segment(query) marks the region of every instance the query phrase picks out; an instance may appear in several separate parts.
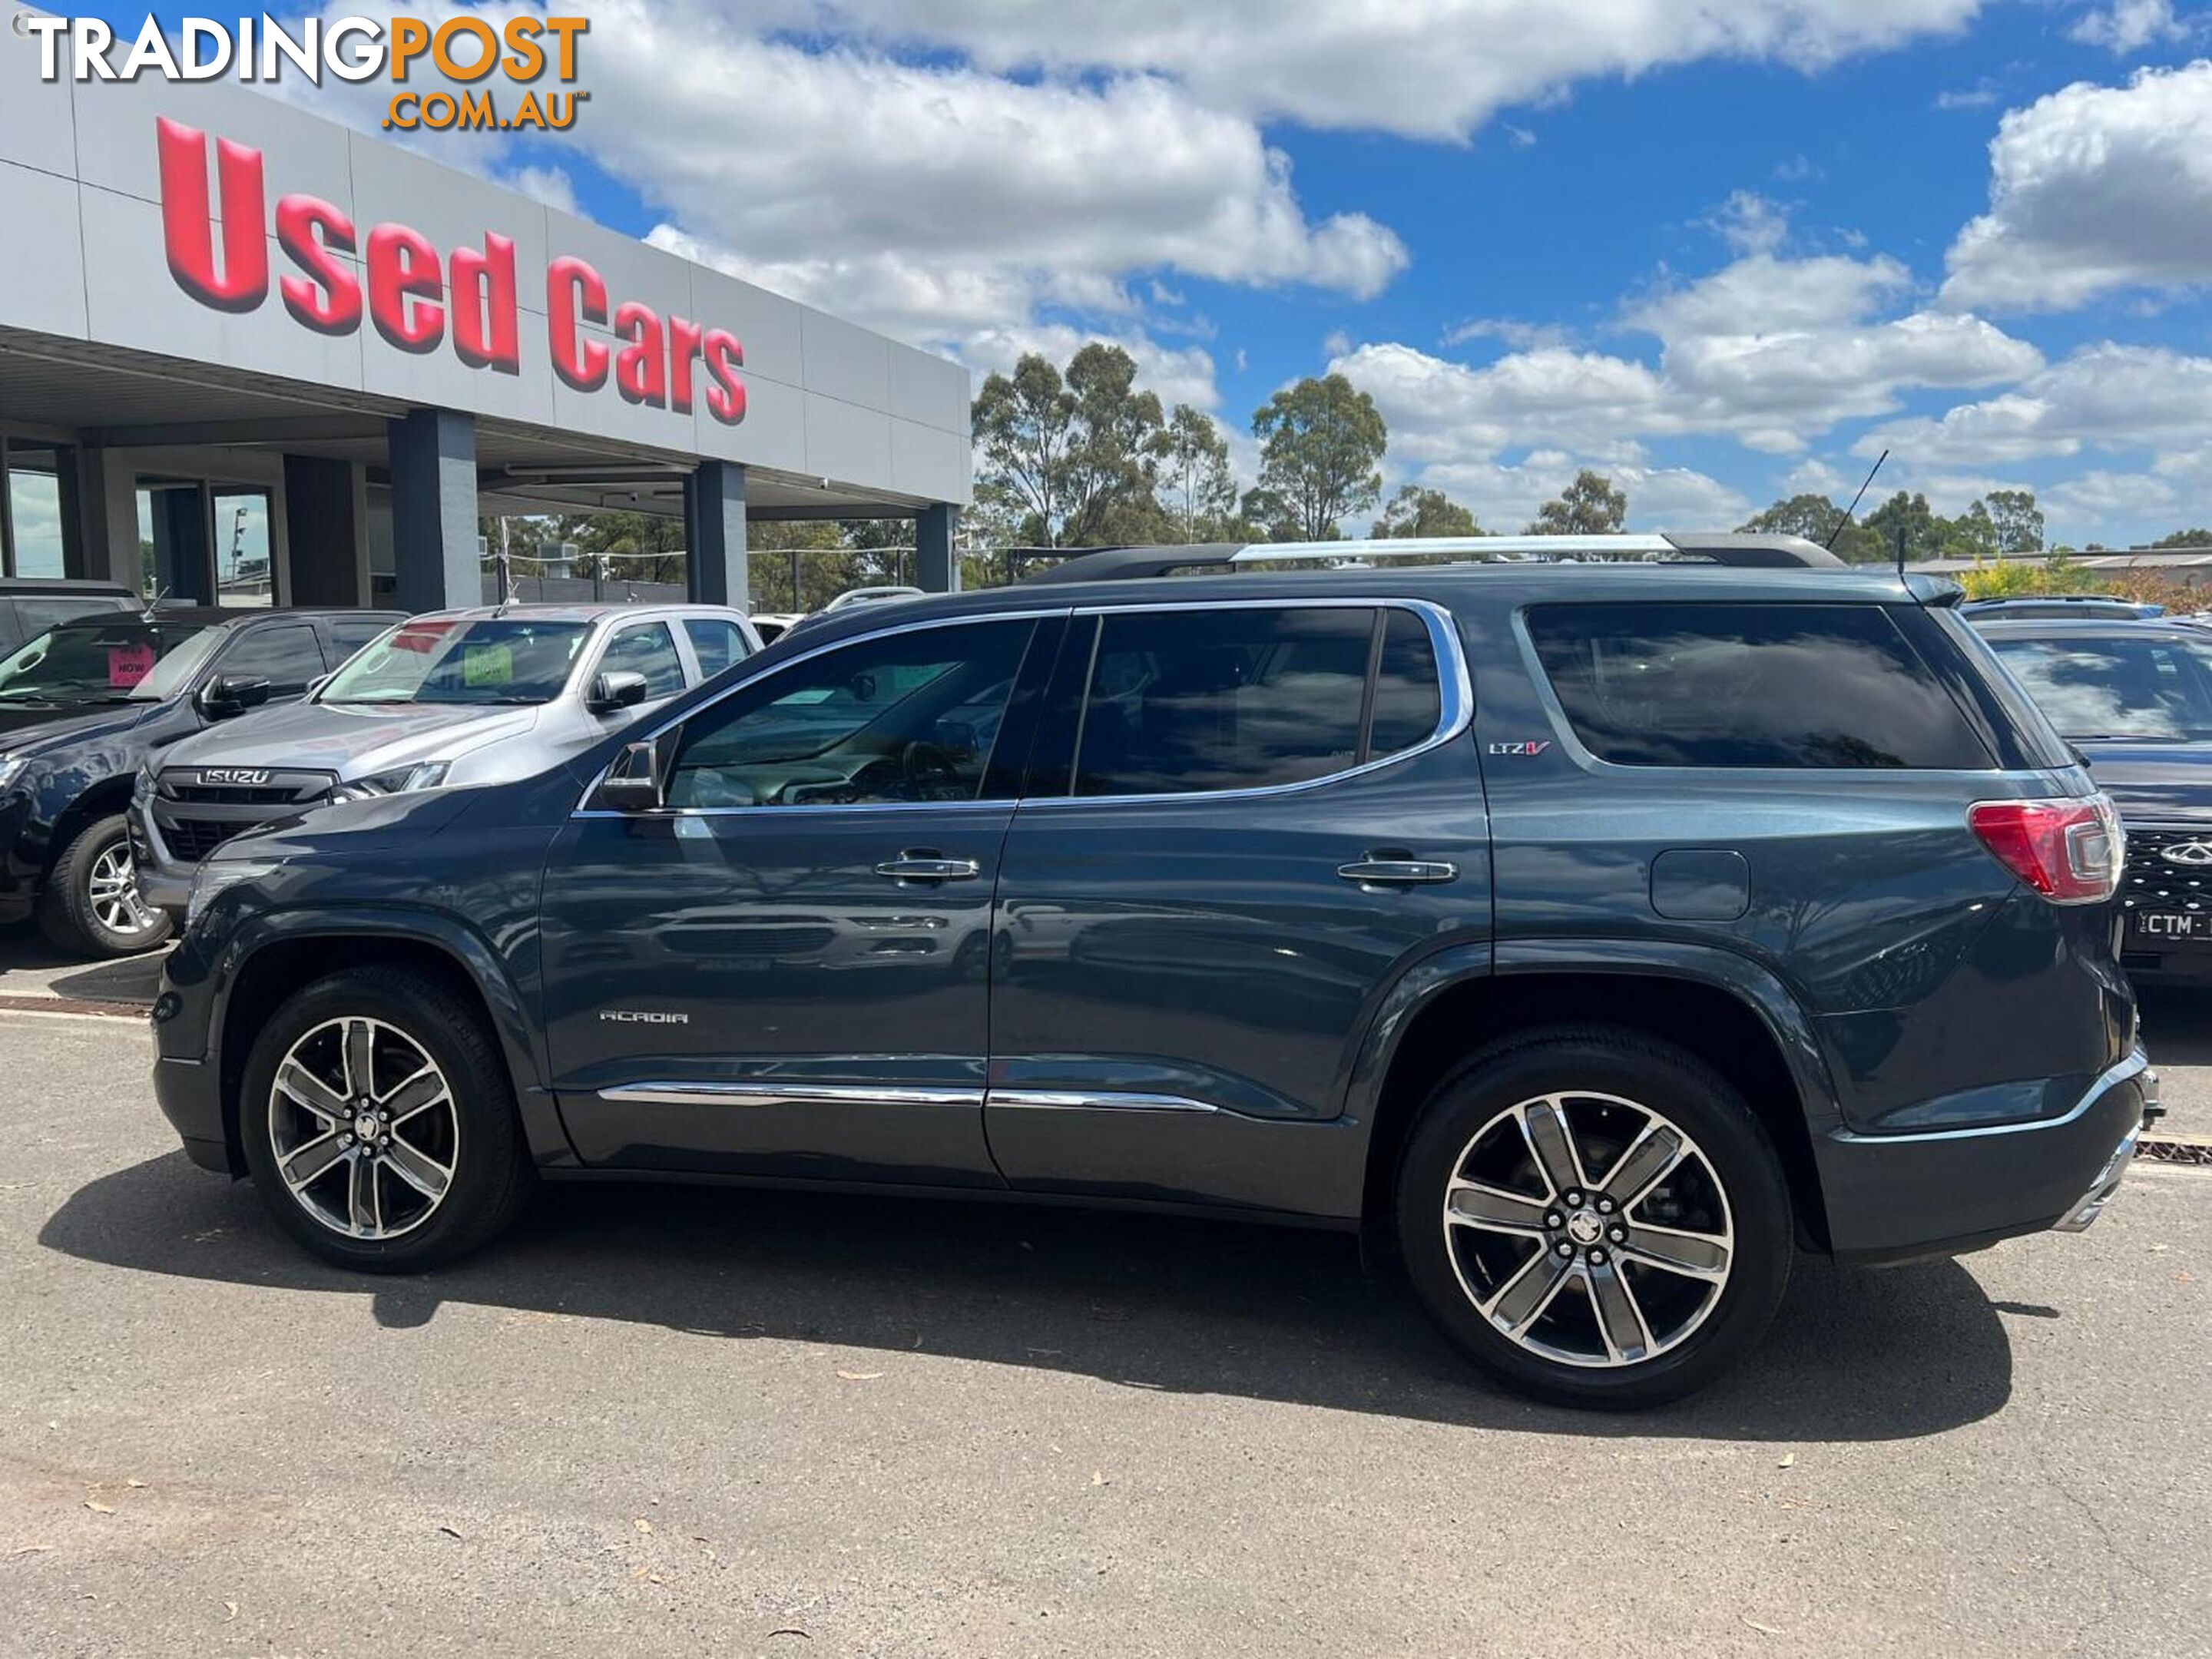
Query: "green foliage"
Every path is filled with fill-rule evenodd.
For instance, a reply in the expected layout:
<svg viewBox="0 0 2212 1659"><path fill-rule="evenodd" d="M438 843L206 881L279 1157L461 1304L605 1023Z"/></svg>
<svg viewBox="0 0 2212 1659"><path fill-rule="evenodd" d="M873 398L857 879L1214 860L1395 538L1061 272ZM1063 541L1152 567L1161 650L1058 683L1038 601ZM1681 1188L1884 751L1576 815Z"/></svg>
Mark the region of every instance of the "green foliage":
<svg viewBox="0 0 2212 1659"><path fill-rule="evenodd" d="M2212 529L2196 528L2181 530L2148 544L2151 549L2160 550L2191 547L2212 547Z"/></svg>
<svg viewBox="0 0 2212 1659"><path fill-rule="evenodd" d="M1537 519L1528 526L1527 533L1536 535L1598 535L1618 532L1625 523L1627 504L1626 494L1613 486L1608 477L1585 468L1558 498L1547 501L1539 510Z"/></svg>
<svg viewBox="0 0 2212 1659"><path fill-rule="evenodd" d="M1310 377L1277 392L1253 417L1252 432L1261 446L1258 485L1245 497L1245 516L1267 528L1268 539L1315 541L1336 539L1341 520L1372 508L1382 490L1378 465L1388 445L1387 427L1370 395L1358 391L1340 373L1321 378Z"/></svg>
<svg viewBox="0 0 2212 1659"><path fill-rule="evenodd" d="M1739 527L1742 532L1795 535L1827 547L1832 543L1836 556L1853 563L1883 562L1894 557L1893 548L1885 545L1878 532L1862 523L1841 524L1844 508L1822 494L1808 492L1779 501Z"/></svg>
<svg viewBox="0 0 2212 1659"><path fill-rule="evenodd" d="M1408 483L1386 504L1381 517L1372 526L1370 536L1380 538L1472 537L1484 534L1471 510L1449 500L1442 491Z"/></svg>
<svg viewBox="0 0 2212 1659"><path fill-rule="evenodd" d="M2002 556L2033 555L2043 552L2045 540L2045 520L2032 490L1991 490L1977 507L1984 506L1994 527L1996 551Z"/></svg>
<svg viewBox="0 0 2212 1659"><path fill-rule="evenodd" d="M1165 518L1154 495L1159 465L1168 444L1164 411L1156 394L1135 391L1136 362L1121 348L1092 341L1074 353L1064 373L1040 354L1024 355L1012 376L996 374L988 376L971 411L979 457L978 502L994 527L1027 544L1057 547L1103 544L1141 529L1157 534Z"/></svg>
<svg viewBox="0 0 2212 1659"><path fill-rule="evenodd" d="M1158 472L1160 505L1170 533L1164 539L1183 544L1231 539L1238 527L1237 486L1230 469L1228 443L1212 417L1188 404L1178 404L1167 422L1161 447Z"/></svg>

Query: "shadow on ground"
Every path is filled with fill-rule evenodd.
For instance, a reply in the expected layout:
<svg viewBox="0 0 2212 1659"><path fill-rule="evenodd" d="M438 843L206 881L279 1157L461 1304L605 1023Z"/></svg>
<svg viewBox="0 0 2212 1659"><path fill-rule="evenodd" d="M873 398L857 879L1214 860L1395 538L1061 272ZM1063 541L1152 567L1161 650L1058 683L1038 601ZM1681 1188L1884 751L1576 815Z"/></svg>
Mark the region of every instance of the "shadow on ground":
<svg viewBox="0 0 2212 1659"><path fill-rule="evenodd" d="M766 1338L940 1355L1087 1375L1132 1388L1240 1396L1525 1431L1804 1442L1895 1439L1937 1433L1994 1413L2010 1394L2013 1354L1997 1310L1963 1266L1947 1261L1886 1272L1844 1272L1803 1258L1768 1343L1731 1377L1685 1405L1627 1419L1560 1412L1502 1395L1468 1372L1425 1320L1395 1269L1365 1272L1345 1236L1224 1223L965 1202L629 1185L548 1187L509 1239L434 1275L380 1280L343 1273L310 1260L267 1218L249 1189L198 1172L179 1152L104 1176L72 1195L41 1230L43 1245L90 1262L204 1280L350 1294L384 1328L423 1327L446 1302L647 1324L725 1339Z"/></svg>
<svg viewBox="0 0 2212 1659"><path fill-rule="evenodd" d="M54 948L33 924L0 930L0 993L50 994L85 1001L149 1006L156 994L166 951L161 950L119 959L91 963Z"/></svg>

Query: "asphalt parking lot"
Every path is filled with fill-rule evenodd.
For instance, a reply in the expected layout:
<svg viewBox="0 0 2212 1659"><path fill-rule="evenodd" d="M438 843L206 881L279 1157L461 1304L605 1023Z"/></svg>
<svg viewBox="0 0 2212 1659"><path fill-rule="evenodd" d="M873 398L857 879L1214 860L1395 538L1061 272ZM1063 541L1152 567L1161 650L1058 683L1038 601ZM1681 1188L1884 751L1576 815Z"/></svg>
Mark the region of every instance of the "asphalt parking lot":
<svg viewBox="0 0 2212 1659"><path fill-rule="evenodd" d="M150 1103L145 1034L132 1020L21 1010L83 972L46 963L0 977L0 1648L9 1655L720 1654L2178 1654L2212 1651L2212 1170L2140 1165L2119 1204L2086 1237L2023 1239L1969 1260L1872 1274L1802 1266L1768 1346L1747 1370L1685 1407L1621 1420L1526 1406L1465 1376L1392 1279L1368 1278L1340 1239L1253 1228L975 1206L656 1188L548 1191L512 1241L432 1279L371 1283L313 1265L264 1221L250 1193L189 1167ZM2181 1119L2212 1103L2212 1005L2166 1008L2161 1066Z"/></svg>

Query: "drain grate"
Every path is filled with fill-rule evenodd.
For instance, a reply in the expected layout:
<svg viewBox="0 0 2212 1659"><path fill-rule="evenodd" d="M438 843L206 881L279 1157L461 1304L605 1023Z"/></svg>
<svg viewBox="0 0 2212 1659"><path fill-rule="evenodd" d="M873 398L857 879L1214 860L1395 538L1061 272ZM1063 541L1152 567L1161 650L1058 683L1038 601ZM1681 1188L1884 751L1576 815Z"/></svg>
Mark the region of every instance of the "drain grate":
<svg viewBox="0 0 2212 1659"><path fill-rule="evenodd" d="M2185 1137L2145 1138L2139 1142L2137 1157L2143 1158L2178 1164L2212 1167L2212 1137Z"/></svg>

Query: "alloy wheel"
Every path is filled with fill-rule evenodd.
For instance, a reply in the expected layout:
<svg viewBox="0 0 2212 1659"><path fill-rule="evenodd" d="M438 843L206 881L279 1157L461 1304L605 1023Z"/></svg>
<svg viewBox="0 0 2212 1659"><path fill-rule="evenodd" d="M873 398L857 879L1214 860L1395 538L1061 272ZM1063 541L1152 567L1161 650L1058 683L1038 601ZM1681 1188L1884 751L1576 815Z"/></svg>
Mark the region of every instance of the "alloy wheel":
<svg viewBox="0 0 2212 1659"><path fill-rule="evenodd" d="M113 933L125 938L151 931L162 918L143 903L137 891L133 856L128 840L119 838L101 850L91 866L87 882L88 905L99 925Z"/></svg>
<svg viewBox="0 0 2212 1659"><path fill-rule="evenodd" d="M1496 1115L1466 1145L1453 1164L1441 1213L1447 1250L1462 1289L1491 1326L1520 1346L1547 1360L1586 1368L1615 1368L1643 1363L1677 1347L1702 1325L1720 1300L1733 1267L1735 1239L1727 1195L1712 1164L1691 1135L1656 1109L1616 1095L1566 1091L1525 1100Z"/></svg>
<svg viewBox="0 0 2212 1659"><path fill-rule="evenodd" d="M422 1044L396 1025L355 1015L327 1021L297 1038L276 1067L268 1102L269 1133L277 1174L304 1211L328 1230L350 1239L375 1242L397 1238L422 1225L439 1209L451 1187L458 1162L460 1119L445 1074Z"/></svg>

